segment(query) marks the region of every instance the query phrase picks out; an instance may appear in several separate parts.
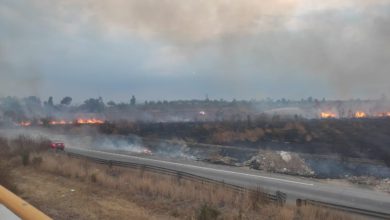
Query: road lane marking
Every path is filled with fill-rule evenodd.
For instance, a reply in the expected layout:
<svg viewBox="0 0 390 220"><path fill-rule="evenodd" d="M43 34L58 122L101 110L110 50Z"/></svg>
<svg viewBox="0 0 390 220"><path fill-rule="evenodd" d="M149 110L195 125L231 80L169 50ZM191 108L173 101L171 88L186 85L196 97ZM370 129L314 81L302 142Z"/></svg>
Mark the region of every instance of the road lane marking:
<svg viewBox="0 0 390 220"><path fill-rule="evenodd" d="M277 178L258 175L243 173L218 169L206 167L197 166L195 165L185 164L167 161L153 159L147 158L139 157L128 155L114 153L101 151L97 151L88 149L74 148L67 148L70 149L74 149L83 151L87 151L95 153L105 154L127 158L131 158L140 160L149 161L166 164L174 165L184 167L188 167L198 169L206 170L223 173L233 174L247 176L255 178L265 179L277 181L282 182L297 184L309 186L314 186L314 184L312 183L307 183L289 180Z"/></svg>

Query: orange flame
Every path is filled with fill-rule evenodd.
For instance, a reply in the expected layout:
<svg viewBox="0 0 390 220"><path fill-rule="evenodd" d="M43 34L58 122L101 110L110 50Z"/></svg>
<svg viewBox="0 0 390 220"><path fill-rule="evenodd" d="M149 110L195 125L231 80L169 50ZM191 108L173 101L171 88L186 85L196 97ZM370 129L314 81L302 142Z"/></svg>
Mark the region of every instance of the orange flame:
<svg viewBox="0 0 390 220"><path fill-rule="evenodd" d="M77 125L78 124L104 124L104 120L94 118L88 119L80 119L82 118L76 120Z"/></svg>
<svg viewBox="0 0 390 220"><path fill-rule="evenodd" d="M321 118L336 118L337 117L335 113L329 112L321 112L320 115Z"/></svg>
<svg viewBox="0 0 390 220"><path fill-rule="evenodd" d="M390 117L390 112L382 112L380 113L379 113L375 116L380 117Z"/></svg>
<svg viewBox="0 0 390 220"><path fill-rule="evenodd" d="M23 121L17 124L20 126L25 127L31 126L32 123L29 121Z"/></svg>
<svg viewBox="0 0 390 220"><path fill-rule="evenodd" d="M356 112L354 116L356 117L354 118L363 118L367 117L367 114L365 112L359 111L357 112Z"/></svg>
<svg viewBox="0 0 390 220"><path fill-rule="evenodd" d="M50 121L49 124L52 125L61 125L72 124L72 123L70 120L69 122L64 120L57 120L59 121L52 120L54 121Z"/></svg>

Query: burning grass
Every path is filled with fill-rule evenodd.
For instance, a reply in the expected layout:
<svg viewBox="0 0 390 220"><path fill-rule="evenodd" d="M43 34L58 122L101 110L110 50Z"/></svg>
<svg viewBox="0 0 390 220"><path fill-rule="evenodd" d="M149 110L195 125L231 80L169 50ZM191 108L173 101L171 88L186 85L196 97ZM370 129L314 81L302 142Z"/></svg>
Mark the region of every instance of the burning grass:
<svg viewBox="0 0 390 220"><path fill-rule="evenodd" d="M44 118L44 119L33 121L21 121L15 124L21 127L29 127L33 125L49 125L53 126L60 125L100 125L105 123L105 120L96 118L79 118L72 120L56 119L52 119Z"/></svg>

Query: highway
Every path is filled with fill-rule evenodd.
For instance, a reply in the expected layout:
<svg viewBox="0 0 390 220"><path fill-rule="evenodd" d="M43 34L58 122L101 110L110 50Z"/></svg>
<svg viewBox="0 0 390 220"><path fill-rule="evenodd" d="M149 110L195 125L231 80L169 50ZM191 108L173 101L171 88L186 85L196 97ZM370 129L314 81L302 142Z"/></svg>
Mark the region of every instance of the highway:
<svg viewBox="0 0 390 220"><path fill-rule="evenodd" d="M292 202L298 199L306 199L356 208L369 211L385 213L390 215L390 195L382 192L377 192L372 190L338 184L332 184L324 183L314 179L302 178L284 175L264 173L259 171L227 166L209 164L197 161L185 160L176 160L162 159L151 156L134 156L79 148L67 147L66 151L74 154L83 155L96 158L115 161L137 163L135 164L146 165L174 170L184 172L203 177L239 186L250 188L260 187L266 191L271 192L280 191L287 194L287 200Z"/></svg>

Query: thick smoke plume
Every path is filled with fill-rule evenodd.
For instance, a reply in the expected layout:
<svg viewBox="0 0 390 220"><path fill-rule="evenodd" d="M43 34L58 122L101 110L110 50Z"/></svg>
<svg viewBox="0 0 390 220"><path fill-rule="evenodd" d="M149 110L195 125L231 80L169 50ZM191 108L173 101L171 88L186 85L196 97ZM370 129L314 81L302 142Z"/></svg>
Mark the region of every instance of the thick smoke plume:
<svg viewBox="0 0 390 220"><path fill-rule="evenodd" d="M249 93L256 87L256 82L266 80L275 85L284 80L291 82L283 91L287 93L294 88L293 82L309 80L323 81L323 87L332 88L326 96L343 98L348 97L377 97L382 93L389 93L388 82L390 78L389 70L390 50L390 2L386 0L349 0L333 1L285 0L268 1L248 0L237 1L229 0L200 0L196 1L166 0L159 1L145 0L133 0L45 1L32 0L20 5L9 0L1 4L3 20L9 24L5 32L10 34L1 34L0 57L3 90L10 91L11 87L5 85L20 83L20 78L39 86L37 74L32 72L30 66L14 70L17 65L11 64L12 69L2 66L15 46L5 52L5 46L20 44L27 57L34 57L34 52L46 45L37 46L34 38L40 39L40 33L55 33L52 39L60 39L65 35L65 39L84 34L88 29L91 33L112 36L135 36L156 42L162 42L175 52L178 60L201 72L221 87ZM39 65L32 67L40 71L44 62L38 61ZM49 54L54 51L43 49ZM212 63L206 61L211 57Z"/></svg>
<svg viewBox="0 0 390 220"><path fill-rule="evenodd" d="M161 38L171 42L186 55L192 54L195 48L210 48L217 53L218 61L212 71L221 76L216 78L229 87L245 88L250 79L260 78L252 75L277 75L281 78L304 77L320 78L336 90L332 95L344 97L355 97L390 92L388 86L390 63L390 45L388 39L390 39L390 1L327 1L323 3L301 0L255 1L257 0L229 1L218 0L212 1L158 1L133 1L116 0L93 2L91 9L103 25L120 27L144 36ZM229 78L224 82L227 74ZM283 72L278 70L284 67Z"/></svg>

